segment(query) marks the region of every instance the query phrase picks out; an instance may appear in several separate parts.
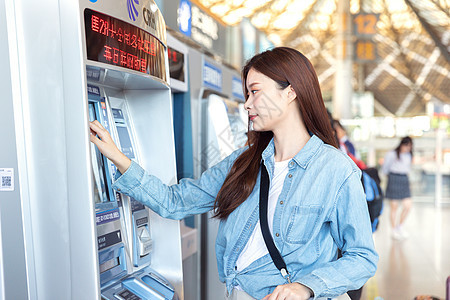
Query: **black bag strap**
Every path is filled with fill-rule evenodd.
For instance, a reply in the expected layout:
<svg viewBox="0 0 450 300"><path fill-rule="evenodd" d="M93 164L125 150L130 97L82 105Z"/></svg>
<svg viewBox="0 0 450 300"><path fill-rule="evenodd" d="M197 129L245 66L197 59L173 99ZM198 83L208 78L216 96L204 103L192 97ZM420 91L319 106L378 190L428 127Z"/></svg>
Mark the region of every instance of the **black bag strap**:
<svg viewBox="0 0 450 300"><path fill-rule="evenodd" d="M279 270L283 277L287 279L290 284L290 275L287 269L286 264L276 246L271 235L269 230L267 217L268 205L268 198L270 182L269 176L266 168L263 161L261 168L260 193L259 208L260 224L263 237L268 250L271 257L275 265Z"/></svg>

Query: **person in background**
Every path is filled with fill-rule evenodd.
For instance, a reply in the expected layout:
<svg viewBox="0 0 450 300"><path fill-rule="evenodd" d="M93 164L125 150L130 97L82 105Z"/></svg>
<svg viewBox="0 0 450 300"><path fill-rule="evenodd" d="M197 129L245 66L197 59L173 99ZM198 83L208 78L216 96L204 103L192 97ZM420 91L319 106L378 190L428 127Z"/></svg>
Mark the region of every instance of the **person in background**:
<svg viewBox="0 0 450 300"><path fill-rule="evenodd" d="M181 179L178 185L167 186L157 178L144 171L136 162L130 160L118 150L109 134L97 120L91 123L91 141L117 166L120 177L115 181L113 188L141 202L163 217L179 219L213 210L220 223L216 241L216 256L220 280L226 284L226 299L241 300L251 299L278 300L297 300L333 298L360 287L375 273L378 257L373 244L370 220L365 197L361 182L361 172L348 156L338 150L331 126L328 120L317 76L309 60L296 49L280 47L256 55L244 67L242 73L246 109L253 129L248 133L248 146L238 150L203 173L199 179ZM266 194L268 200L267 219L268 231L287 266L288 273L279 271L272 260L264 240L259 218L261 201ZM270 182L265 185L260 180L263 169L267 171ZM338 248L342 253L342 257L337 257Z"/></svg>
<svg viewBox="0 0 450 300"><path fill-rule="evenodd" d="M347 136L347 133L345 129L339 121L335 119L332 120L332 125L336 135L339 144L339 148L350 157L361 170L363 170L367 169L367 167L365 163L356 156L356 150L354 146Z"/></svg>
<svg viewBox="0 0 450 300"><path fill-rule="evenodd" d="M393 229L392 236L395 239L404 239L408 236L403 227L404 222L410 211L412 204L409 180L407 175L410 171L413 157L413 140L408 136L401 139L400 144L396 148L385 155L384 162L382 168L382 172L388 176L388 180L385 197L390 200L390 221ZM397 213L400 206L401 208L400 219L397 218Z"/></svg>
<svg viewBox="0 0 450 300"><path fill-rule="evenodd" d="M354 146L348 138L346 130L344 128L341 123L337 120L333 120L333 127L336 133L339 142L339 146L341 150L345 153L350 154L356 157L356 151Z"/></svg>

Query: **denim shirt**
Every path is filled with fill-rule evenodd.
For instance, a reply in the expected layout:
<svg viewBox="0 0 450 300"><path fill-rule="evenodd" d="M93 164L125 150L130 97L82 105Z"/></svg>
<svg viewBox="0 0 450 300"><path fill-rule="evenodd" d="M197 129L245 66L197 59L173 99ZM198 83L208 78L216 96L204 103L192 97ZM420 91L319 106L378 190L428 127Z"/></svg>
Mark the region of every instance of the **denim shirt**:
<svg viewBox="0 0 450 300"><path fill-rule="evenodd" d="M289 163L289 169L275 210L273 222L273 239L284 260L291 275L291 281L300 283L310 288L314 293L314 299L325 297L336 297L350 290L358 289L375 273L378 257L374 247L367 205L361 182L361 172L348 156L313 135L303 148ZM133 162L126 172L114 183L113 188L138 200L163 217L177 219L196 214L204 213L213 209L215 199L231 167L236 159L246 148L236 151L213 167L205 171L198 180L182 179L179 184L168 186L164 184L157 178L145 172L137 163ZM252 297L260 299L272 292L279 285L287 284L286 280L275 266L269 254L258 259L240 272L236 271L236 262L240 253L248 241L259 219L259 175L254 189L248 198L224 220L220 222L215 248L220 281L225 282L229 293L237 284ZM273 174L275 148L273 138L262 154L270 179ZM338 247L342 252L342 257L337 259Z"/></svg>

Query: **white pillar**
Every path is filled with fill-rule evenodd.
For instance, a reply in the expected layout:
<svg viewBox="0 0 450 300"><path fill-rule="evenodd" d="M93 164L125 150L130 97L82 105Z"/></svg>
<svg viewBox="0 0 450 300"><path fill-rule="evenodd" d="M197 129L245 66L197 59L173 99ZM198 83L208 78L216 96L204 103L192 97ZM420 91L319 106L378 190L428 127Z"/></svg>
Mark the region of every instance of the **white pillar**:
<svg viewBox="0 0 450 300"><path fill-rule="evenodd" d="M339 0L337 5L338 5L337 11L338 15L338 25L336 37L336 61L335 84L333 94L333 117L340 119L352 119L351 108L351 100L353 92L352 83L352 57L353 53L352 44L351 18L349 0Z"/></svg>
<svg viewBox="0 0 450 300"><path fill-rule="evenodd" d="M370 130L369 145L367 161L367 165L370 167L374 167L377 165L376 156L376 139L375 135L372 130ZM368 122L372 123L373 120L372 119L370 120L366 120L366 122ZM370 127L372 127L372 124L370 124Z"/></svg>
<svg viewBox="0 0 450 300"><path fill-rule="evenodd" d="M435 206L439 208L442 202L442 169L441 167L443 160L442 150L443 146L443 141L445 134L445 130L439 127L436 131L436 150L435 155L436 159L435 188Z"/></svg>

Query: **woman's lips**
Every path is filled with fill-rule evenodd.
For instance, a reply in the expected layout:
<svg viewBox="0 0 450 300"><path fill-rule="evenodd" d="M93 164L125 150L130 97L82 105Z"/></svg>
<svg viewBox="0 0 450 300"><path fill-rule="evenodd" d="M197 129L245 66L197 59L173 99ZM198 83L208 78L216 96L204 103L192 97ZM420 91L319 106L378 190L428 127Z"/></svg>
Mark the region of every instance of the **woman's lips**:
<svg viewBox="0 0 450 300"><path fill-rule="evenodd" d="M256 115L251 115L249 116L250 120L251 121L252 121L258 116Z"/></svg>

